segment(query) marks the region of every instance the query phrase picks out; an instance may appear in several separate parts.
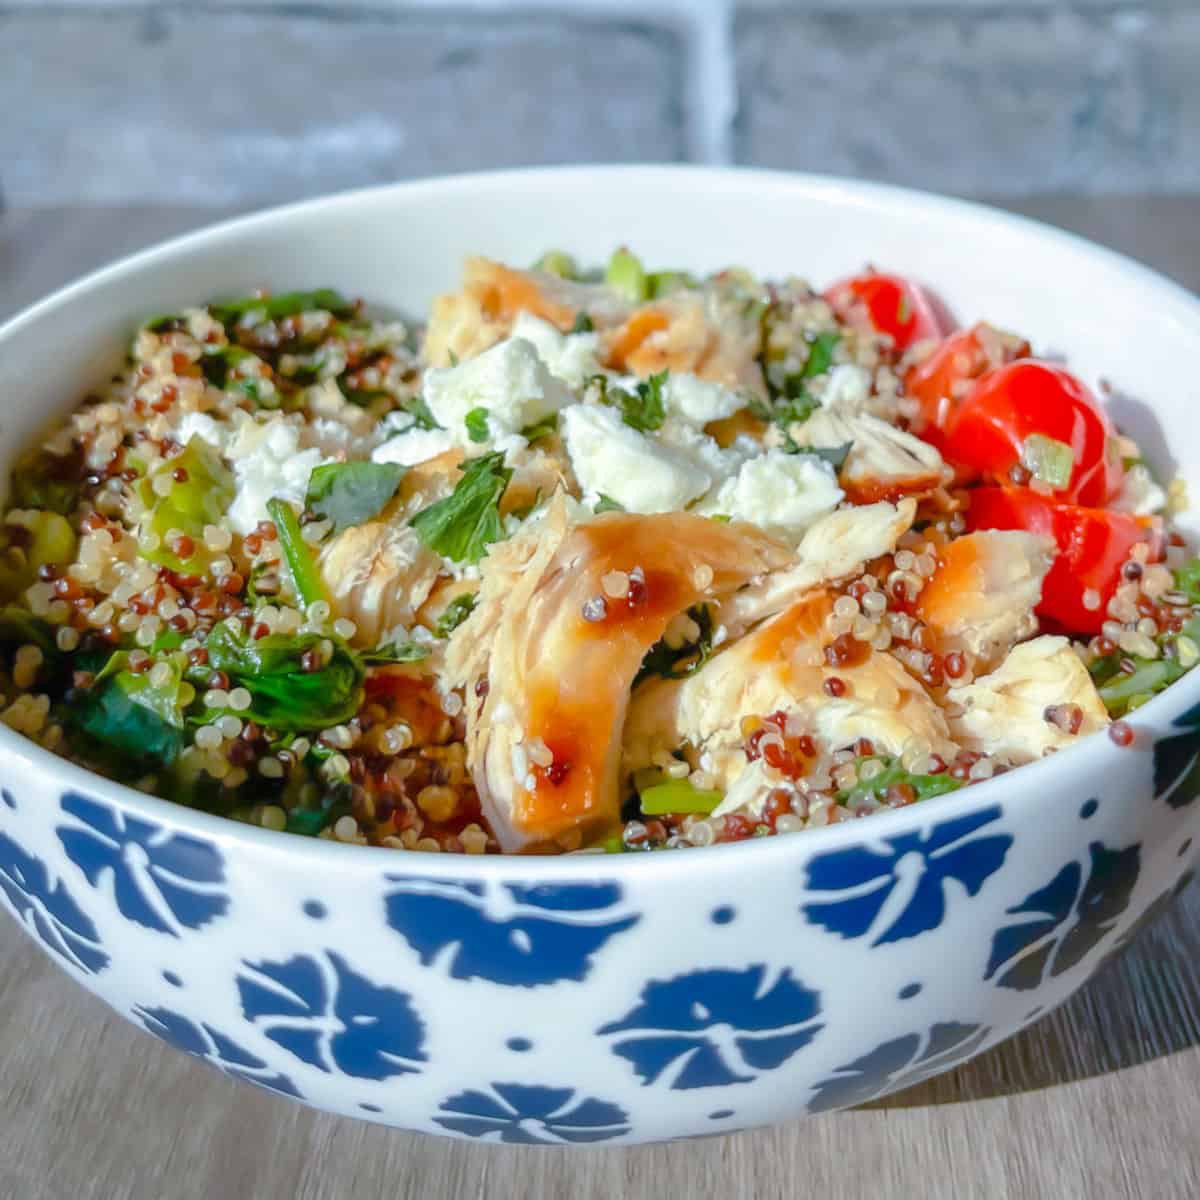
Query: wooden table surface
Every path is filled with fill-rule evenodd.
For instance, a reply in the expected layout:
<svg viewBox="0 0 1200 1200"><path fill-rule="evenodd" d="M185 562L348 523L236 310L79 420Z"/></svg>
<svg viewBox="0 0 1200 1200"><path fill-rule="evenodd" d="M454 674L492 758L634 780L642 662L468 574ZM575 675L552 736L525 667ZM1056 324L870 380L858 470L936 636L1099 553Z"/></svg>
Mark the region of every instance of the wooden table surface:
<svg viewBox="0 0 1200 1200"><path fill-rule="evenodd" d="M953 1198L1200 1197L1200 891L1195 886L1134 947L1065 1006L1018 1036L951 1074L861 1110L727 1137L645 1148L571 1151L491 1147L409 1135L316 1113L228 1079L136 1031L68 979L6 918L0 918L0 1200L314 1200L327 1197L468 1198L619 1196L623 1199L758 1196ZM85 270L137 247L213 219L212 211L177 209L16 211L0 214L0 319ZM1200 199L1053 199L1022 203L1023 210L1116 246L1200 290Z"/></svg>

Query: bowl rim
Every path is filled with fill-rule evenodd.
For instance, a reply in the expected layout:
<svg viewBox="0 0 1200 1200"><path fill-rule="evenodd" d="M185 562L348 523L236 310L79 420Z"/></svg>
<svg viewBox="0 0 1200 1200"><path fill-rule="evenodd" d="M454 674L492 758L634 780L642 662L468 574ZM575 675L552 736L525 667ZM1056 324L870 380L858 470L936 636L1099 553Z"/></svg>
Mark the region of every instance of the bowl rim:
<svg viewBox="0 0 1200 1200"><path fill-rule="evenodd" d="M514 875L558 882L598 872L614 878L651 870L657 875L718 866L739 871L747 854L765 868L766 858L804 861L813 851L884 838L989 807L1007 794L1008 803L1034 803L1072 776L1102 775L1106 755L1130 753L1147 736L1142 717L1165 718L1200 704L1199 669L1147 702L1130 722L1138 735L1131 747L1119 748L1101 731L1049 756L1021 766L1019 777L1029 786L1013 789L1013 771L925 803L871 815L865 829L858 820L804 830L801 837L783 835L690 849L685 855L568 853L551 855L474 855L395 850L277 832L179 804L104 777L0 725L0 751L26 764L31 773L53 780L57 789L101 796L141 819L222 844L352 870L370 865L398 876L417 874L475 880ZM830 175L755 168L666 164L662 165L580 165L509 169L438 176L340 191L224 219L123 256L67 284L20 311L0 325L0 353L26 329L93 290L133 276L159 262L298 217L386 201L393 195L435 197L482 188L535 187L543 183L605 179L629 187L664 185L713 188L757 186L829 201L953 214L993 224L1089 256L1152 289L1200 319L1200 298L1178 283L1126 255L1049 224L985 204L906 187ZM1097 759L1090 769L1084 764L1087 754Z"/></svg>

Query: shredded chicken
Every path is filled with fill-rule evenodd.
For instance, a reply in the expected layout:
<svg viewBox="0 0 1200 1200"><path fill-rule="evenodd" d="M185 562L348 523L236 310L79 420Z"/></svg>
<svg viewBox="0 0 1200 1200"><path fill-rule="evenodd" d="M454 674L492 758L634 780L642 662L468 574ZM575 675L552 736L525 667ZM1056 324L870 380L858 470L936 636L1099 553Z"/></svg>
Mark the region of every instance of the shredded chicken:
<svg viewBox="0 0 1200 1200"><path fill-rule="evenodd" d="M725 525L686 513L652 515L609 514L570 528L564 499L559 494L535 528L495 547L484 564L478 608L453 636L446 658L446 685L465 687L468 760L488 820L505 851L562 838L579 838L585 830L615 826L619 815L618 775L620 742L632 682L645 656L674 617L699 600L717 599L786 562L788 550L745 523Z"/></svg>
<svg viewBox="0 0 1200 1200"><path fill-rule="evenodd" d="M970 684L948 690L947 701L962 708L962 714L951 718L950 725L956 739L969 749L996 756L1014 765L1028 762L1109 725L1109 717L1091 677L1067 638L1059 636L1041 636L1013 647L996 670Z"/></svg>

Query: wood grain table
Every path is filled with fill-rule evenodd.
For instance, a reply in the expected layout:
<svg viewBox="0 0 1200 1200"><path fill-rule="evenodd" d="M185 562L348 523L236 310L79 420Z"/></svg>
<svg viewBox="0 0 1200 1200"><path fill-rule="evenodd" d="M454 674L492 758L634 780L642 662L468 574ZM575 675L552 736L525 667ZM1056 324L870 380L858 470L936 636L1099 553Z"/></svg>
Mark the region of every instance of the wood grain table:
<svg viewBox="0 0 1200 1200"><path fill-rule="evenodd" d="M658 1147L576 1151L481 1146L415 1136L321 1115L225 1078L135 1030L71 982L6 918L0 919L0 1200L315 1200L329 1198L620 1197L624 1200L759 1196L947 1198L1200 1197L1200 890L1194 887L1132 949L1062 1008L1015 1038L949 1075L860 1110L767 1130ZM212 219L214 212L180 209L15 211L0 215L0 318L85 270L126 251ZM1200 290L1200 199L1052 199L1021 204L1023 210L1117 246Z"/></svg>

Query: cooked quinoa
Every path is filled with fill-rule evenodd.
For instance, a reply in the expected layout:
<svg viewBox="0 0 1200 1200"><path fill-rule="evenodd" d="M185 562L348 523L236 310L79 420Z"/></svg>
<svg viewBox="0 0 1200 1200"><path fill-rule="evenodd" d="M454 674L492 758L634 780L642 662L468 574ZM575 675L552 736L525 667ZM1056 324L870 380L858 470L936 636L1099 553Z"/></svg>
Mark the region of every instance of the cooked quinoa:
<svg viewBox="0 0 1200 1200"><path fill-rule="evenodd" d="M148 319L134 335L125 366L17 463L0 538L0 719L44 747L148 793L274 830L399 849L469 853L619 851L697 846L800 831L917 803L993 777L1106 728L1119 746L1134 738L1123 718L1200 660L1200 567L1166 524L1183 491L1162 485L1079 380L1035 359L1023 338L981 324L957 332L921 287L871 271L818 293L797 278L769 284L734 269L705 278L645 268L625 249L603 271L584 273L559 252L527 271L471 259L460 292L438 299L421 334L331 290L254 295Z"/></svg>

